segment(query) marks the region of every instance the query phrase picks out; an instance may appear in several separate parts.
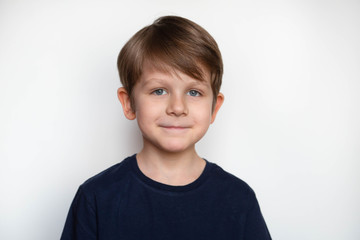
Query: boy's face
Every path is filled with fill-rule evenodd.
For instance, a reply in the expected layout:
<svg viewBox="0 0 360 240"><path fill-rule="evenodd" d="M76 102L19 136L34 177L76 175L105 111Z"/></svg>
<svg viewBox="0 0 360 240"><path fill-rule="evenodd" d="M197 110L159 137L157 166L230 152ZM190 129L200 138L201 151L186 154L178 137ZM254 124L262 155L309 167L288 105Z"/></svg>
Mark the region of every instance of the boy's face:
<svg viewBox="0 0 360 240"><path fill-rule="evenodd" d="M128 119L137 119L138 124L143 136L144 142L144 147L149 147L166 152L180 152L194 149L195 143L203 137L209 126L215 119L215 117L224 99L221 93L217 96L217 101L213 111L213 95L209 75L206 76L206 81L200 81L193 78L178 71L174 73L165 73L146 66L145 66L141 77L134 87L133 92L135 111L132 111L129 97L123 88L118 89L118 95L123 107L125 115Z"/></svg>

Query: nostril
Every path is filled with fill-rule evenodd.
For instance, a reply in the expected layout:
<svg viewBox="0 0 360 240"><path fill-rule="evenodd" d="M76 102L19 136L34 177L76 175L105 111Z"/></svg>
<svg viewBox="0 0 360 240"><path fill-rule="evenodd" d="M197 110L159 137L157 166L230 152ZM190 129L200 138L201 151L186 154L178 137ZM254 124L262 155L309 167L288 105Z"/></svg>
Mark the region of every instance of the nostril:
<svg viewBox="0 0 360 240"><path fill-rule="evenodd" d="M178 116L182 115L187 114L187 105L185 99L184 99L180 97L174 97L170 99L169 102L167 109L167 113L170 114L177 116Z"/></svg>

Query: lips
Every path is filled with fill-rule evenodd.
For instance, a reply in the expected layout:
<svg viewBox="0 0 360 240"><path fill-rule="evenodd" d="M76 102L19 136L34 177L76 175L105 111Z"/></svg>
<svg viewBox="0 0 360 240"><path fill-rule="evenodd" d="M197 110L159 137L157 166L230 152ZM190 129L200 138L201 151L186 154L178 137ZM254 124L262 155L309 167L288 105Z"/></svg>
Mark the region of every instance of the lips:
<svg viewBox="0 0 360 240"><path fill-rule="evenodd" d="M181 130L189 128L190 127L176 126L160 126L163 128L173 130Z"/></svg>
<svg viewBox="0 0 360 240"><path fill-rule="evenodd" d="M166 130L171 131L182 131L186 130L190 128L189 126L177 125L160 125L160 127Z"/></svg>

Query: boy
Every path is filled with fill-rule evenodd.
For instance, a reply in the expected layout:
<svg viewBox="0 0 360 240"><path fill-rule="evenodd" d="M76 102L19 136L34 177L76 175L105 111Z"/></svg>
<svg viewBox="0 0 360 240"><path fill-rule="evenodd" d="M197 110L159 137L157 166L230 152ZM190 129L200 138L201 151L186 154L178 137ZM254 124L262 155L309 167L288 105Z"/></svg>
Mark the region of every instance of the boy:
<svg viewBox="0 0 360 240"><path fill-rule="evenodd" d="M118 56L118 67L123 87L118 89L118 97L122 105L125 117L131 120L137 119L143 138L143 148L139 153L128 158L88 180L80 186L70 209L61 239L89 240L94 239L132 239L136 240L147 239L193 239L260 240L271 239L253 191L246 183L223 170L218 166L199 157L195 149L195 143L201 139L216 116L224 100L224 96L219 92L223 70L221 55L215 40L202 28L195 23L181 17L165 16L139 31L125 45Z"/></svg>

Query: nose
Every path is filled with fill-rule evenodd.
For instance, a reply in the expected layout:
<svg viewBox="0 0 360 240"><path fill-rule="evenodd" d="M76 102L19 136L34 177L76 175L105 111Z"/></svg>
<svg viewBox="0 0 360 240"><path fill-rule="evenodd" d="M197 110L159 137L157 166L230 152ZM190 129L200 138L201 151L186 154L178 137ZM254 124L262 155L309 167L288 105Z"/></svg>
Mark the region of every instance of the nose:
<svg viewBox="0 0 360 240"><path fill-rule="evenodd" d="M188 114L188 110L185 97L187 96L182 96L179 94L172 94L171 96L170 94L169 101L167 107L166 112L168 115L179 116L185 116Z"/></svg>

